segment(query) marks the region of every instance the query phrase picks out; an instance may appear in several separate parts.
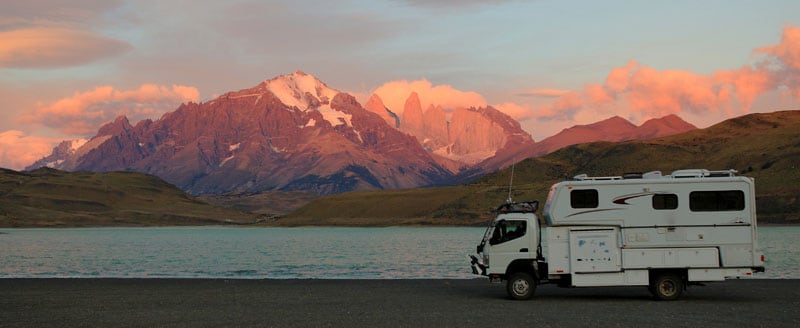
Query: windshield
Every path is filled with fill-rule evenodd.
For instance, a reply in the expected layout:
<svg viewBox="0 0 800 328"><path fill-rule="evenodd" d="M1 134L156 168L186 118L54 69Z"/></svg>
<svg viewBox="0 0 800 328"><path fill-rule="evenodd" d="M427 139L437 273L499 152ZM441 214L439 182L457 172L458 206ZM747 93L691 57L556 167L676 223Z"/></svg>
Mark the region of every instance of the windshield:
<svg viewBox="0 0 800 328"><path fill-rule="evenodd" d="M490 245L493 245L502 243L519 238L525 235L526 231L526 221L522 220L499 220L495 225L489 240Z"/></svg>

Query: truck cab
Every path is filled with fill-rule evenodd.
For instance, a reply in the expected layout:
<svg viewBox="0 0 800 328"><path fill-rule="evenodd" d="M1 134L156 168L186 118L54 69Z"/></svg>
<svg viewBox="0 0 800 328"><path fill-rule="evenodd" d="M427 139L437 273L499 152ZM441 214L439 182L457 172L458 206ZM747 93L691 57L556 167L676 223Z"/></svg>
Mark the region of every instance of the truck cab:
<svg viewBox="0 0 800 328"><path fill-rule="evenodd" d="M546 270L547 266L542 255L541 240L541 232L538 218L535 213L538 208L538 201L507 203L501 206L496 210L497 216L490 223L477 249L478 257L471 255L471 261L473 273L487 276L492 280L508 280L511 275L518 275L516 285L508 287L515 289L508 294L524 298L532 296L537 282L547 278Z"/></svg>

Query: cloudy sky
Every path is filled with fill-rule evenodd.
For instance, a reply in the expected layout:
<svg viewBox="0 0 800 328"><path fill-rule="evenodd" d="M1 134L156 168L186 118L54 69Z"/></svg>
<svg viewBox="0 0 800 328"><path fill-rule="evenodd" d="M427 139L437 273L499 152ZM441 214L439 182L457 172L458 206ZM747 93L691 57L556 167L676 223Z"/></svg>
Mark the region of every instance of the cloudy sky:
<svg viewBox="0 0 800 328"><path fill-rule="evenodd" d="M252 87L263 80L300 70L317 77L335 89L353 94L363 102L376 91L390 108L400 111L408 91L417 91L423 103L436 102L449 106L492 105L515 117L538 141L574 124L586 124L617 115L639 124L648 119L675 113L701 128L745 113L800 109L800 1L714 1L635 1L371 0L367 1L163 0L3 0L0 17L0 167L19 169L48 153L60 140L91 137L100 125L124 114L133 122L147 118L155 119L186 101L206 101L226 92Z"/></svg>

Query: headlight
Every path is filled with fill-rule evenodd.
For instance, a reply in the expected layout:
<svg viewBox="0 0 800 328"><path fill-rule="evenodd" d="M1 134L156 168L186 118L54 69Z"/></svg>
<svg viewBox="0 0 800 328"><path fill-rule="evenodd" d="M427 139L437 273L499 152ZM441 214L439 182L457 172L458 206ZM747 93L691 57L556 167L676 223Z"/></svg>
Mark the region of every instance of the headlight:
<svg viewBox="0 0 800 328"><path fill-rule="evenodd" d="M487 267L489 267L489 255L484 253L483 256L483 264Z"/></svg>

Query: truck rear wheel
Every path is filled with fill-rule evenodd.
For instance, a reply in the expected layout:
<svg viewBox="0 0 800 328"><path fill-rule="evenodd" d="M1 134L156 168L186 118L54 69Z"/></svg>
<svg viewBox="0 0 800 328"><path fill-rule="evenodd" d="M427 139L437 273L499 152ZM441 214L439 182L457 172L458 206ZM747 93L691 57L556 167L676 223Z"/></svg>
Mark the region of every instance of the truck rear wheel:
<svg viewBox="0 0 800 328"><path fill-rule="evenodd" d="M511 275L507 282L507 292L510 298L517 300L526 300L531 298L534 294L536 287L536 282L534 278L529 274L524 272L519 272Z"/></svg>
<svg viewBox="0 0 800 328"><path fill-rule="evenodd" d="M654 297L659 300L673 300L678 299L681 295L685 285L683 280L679 275L668 273L659 275L654 281L653 279L649 288Z"/></svg>

